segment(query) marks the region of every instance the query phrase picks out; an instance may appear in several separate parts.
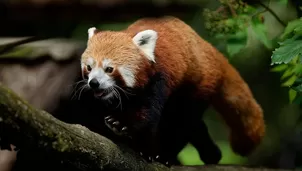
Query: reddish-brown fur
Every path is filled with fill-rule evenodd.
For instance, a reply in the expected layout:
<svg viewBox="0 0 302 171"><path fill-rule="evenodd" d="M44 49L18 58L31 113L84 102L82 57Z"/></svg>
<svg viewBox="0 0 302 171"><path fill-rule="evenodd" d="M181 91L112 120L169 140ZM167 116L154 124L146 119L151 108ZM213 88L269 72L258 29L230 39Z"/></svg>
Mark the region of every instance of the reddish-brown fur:
<svg viewBox="0 0 302 171"><path fill-rule="evenodd" d="M234 151L241 155L248 155L261 141L265 133L265 127L262 110L260 106L254 98L248 86L240 75L222 54L210 44L204 40L189 26L177 18L171 17L164 17L159 19L149 18L139 20L131 25L125 30L118 32L102 31L96 34L88 42L88 47L83 55L83 59L90 56L99 61L104 57L112 59L118 65L126 63L135 67L140 71L136 74L137 82L137 86L143 86L148 80L148 75L152 70L164 72L168 79L169 94L178 87L184 84L191 84L197 87L197 91L192 94L187 94L184 98L199 97L210 102L214 107L222 116L231 130L231 144ZM139 32L148 29L155 30L158 34L155 51L155 59L154 70L149 62L132 42L132 38Z"/></svg>

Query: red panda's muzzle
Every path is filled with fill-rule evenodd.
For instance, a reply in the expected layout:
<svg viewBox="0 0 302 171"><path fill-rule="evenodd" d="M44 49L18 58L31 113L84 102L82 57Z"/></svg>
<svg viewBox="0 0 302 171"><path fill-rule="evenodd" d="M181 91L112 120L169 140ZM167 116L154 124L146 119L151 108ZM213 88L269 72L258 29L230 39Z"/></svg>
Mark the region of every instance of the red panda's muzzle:
<svg viewBox="0 0 302 171"><path fill-rule="evenodd" d="M101 89L100 86L100 84L96 78L92 78L94 79L90 80L88 84L90 88L94 91L94 95L97 97L99 97L103 95L105 91L105 89Z"/></svg>
<svg viewBox="0 0 302 171"><path fill-rule="evenodd" d="M99 97L100 97L105 94L103 93L106 91L102 90L93 90L94 92L94 96Z"/></svg>

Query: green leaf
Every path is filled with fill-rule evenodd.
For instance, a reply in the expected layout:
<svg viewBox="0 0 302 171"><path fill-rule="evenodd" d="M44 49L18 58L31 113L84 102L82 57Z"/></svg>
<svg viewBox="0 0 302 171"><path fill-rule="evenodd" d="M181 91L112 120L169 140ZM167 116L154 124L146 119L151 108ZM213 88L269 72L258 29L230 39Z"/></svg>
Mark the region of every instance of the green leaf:
<svg viewBox="0 0 302 171"><path fill-rule="evenodd" d="M296 64L293 69L293 72L298 75L302 73L302 64Z"/></svg>
<svg viewBox="0 0 302 171"><path fill-rule="evenodd" d="M300 95L296 95L296 96L292 103L295 104L301 104L302 100L302 96ZM302 168L301 167L301 169L302 169Z"/></svg>
<svg viewBox="0 0 302 171"><path fill-rule="evenodd" d="M294 73L292 68L288 68L283 74L281 77L281 81L282 80L288 77L293 75Z"/></svg>
<svg viewBox="0 0 302 171"><path fill-rule="evenodd" d="M232 35L228 35L227 42L227 51L230 57L232 57L236 54L242 49L246 46L247 40L247 36L246 32L237 32L236 34Z"/></svg>
<svg viewBox="0 0 302 171"><path fill-rule="evenodd" d="M262 23L261 19L257 16L253 17L252 16L251 25L253 29L256 34L257 39L261 41L266 47L270 49L271 47L272 49L272 41L268 39L267 30L266 26Z"/></svg>
<svg viewBox="0 0 302 171"><path fill-rule="evenodd" d="M231 18L227 18L229 19L224 20L224 24L227 26L234 26L236 23L235 19Z"/></svg>
<svg viewBox="0 0 302 171"><path fill-rule="evenodd" d="M293 89L289 89L289 99L290 103L292 103L296 97L297 96L297 92L294 90Z"/></svg>
<svg viewBox="0 0 302 171"><path fill-rule="evenodd" d="M292 87L292 89L298 92L302 92L302 84L299 85L295 87Z"/></svg>
<svg viewBox="0 0 302 171"><path fill-rule="evenodd" d="M249 14L256 13L257 12L257 8L252 7L254 6L248 5L244 8L244 13Z"/></svg>
<svg viewBox="0 0 302 171"><path fill-rule="evenodd" d="M289 63L290 64L295 65L293 66L297 65L297 64L299 57L299 56L295 56Z"/></svg>
<svg viewBox="0 0 302 171"><path fill-rule="evenodd" d="M279 0L278 2L282 5L287 5L288 4L288 0Z"/></svg>
<svg viewBox="0 0 302 171"><path fill-rule="evenodd" d="M271 71L274 72L280 72L285 70L289 67L288 66L287 64L282 64L278 65L272 68Z"/></svg>
<svg viewBox="0 0 302 171"><path fill-rule="evenodd" d="M301 84L302 84L302 78L297 78L295 82L292 86L297 86Z"/></svg>
<svg viewBox="0 0 302 171"><path fill-rule="evenodd" d="M292 75L288 80L281 84L283 85L281 86L288 87L290 86L296 81L297 77L296 75Z"/></svg>
<svg viewBox="0 0 302 171"><path fill-rule="evenodd" d="M302 40L300 39L295 39L297 40L293 40L289 41L289 39L286 43L282 42L284 43L278 48L274 50L271 59L272 57L271 65L275 64L279 64L283 63L287 64L288 63L294 58L298 56L299 57L301 56L302 50Z"/></svg>
<svg viewBox="0 0 302 171"><path fill-rule="evenodd" d="M301 19L297 19L289 22L286 27L282 35L281 34L281 39L284 39L294 32L301 32L302 26L302 19L300 18Z"/></svg>

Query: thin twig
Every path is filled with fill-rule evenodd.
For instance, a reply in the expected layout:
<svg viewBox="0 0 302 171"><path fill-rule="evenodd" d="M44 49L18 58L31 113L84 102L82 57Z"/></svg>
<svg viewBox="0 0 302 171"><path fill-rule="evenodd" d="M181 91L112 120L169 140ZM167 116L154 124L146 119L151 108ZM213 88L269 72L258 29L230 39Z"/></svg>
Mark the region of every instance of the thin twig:
<svg viewBox="0 0 302 171"><path fill-rule="evenodd" d="M232 17L236 17L237 15L236 11L234 10L229 1L226 1L227 5L229 8L232 15Z"/></svg>
<svg viewBox="0 0 302 171"><path fill-rule="evenodd" d="M284 27L286 27L286 25L279 17L275 12L263 3L260 1L258 1L259 5L266 9L267 11L271 13L278 22Z"/></svg>

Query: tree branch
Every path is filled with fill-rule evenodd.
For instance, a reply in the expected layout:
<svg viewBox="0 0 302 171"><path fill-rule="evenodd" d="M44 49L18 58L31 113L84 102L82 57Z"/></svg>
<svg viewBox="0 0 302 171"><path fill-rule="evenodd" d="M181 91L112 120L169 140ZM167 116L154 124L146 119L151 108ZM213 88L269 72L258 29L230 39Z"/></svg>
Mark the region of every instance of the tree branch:
<svg viewBox="0 0 302 171"><path fill-rule="evenodd" d="M48 155L53 155L54 158L74 166L79 169L84 171L91 170L101 170L134 171L138 170L151 171L164 171L168 170L179 171L185 170L188 171L209 170L213 171L217 170L230 171L253 171L257 170L268 171L273 171L273 169L264 169L250 168L239 166L205 166L189 167L185 166L173 167L170 169L160 164L156 163L151 164L146 162L139 156L131 150L126 147L116 145L110 140L89 130L83 126L65 123L55 118L51 115L41 110L35 109L29 104L16 95L13 91L0 84L0 125L2 129L0 129L0 135L6 138L6 140L20 148L21 150L25 148L31 150L38 149Z"/></svg>
<svg viewBox="0 0 302 171"><path fill-rule="evenodd" d="M29 38L25 38L21 40L20 40L10 43L7 44L3 46L0 46L0 55L10 51L11 50L18 46L28 43L36 41L43 40L47 39L47 37L27 37Z"/></svg>
<svg viewBox="0 0 302 171"><path fill-rule="evenodd" d="M85 127L78 125L73 125L62 122L53 117L46 112L35 109L10 90L0 86L0 118L3 129L0 134L9 139L9 142L21 148L31 148L48 149L50 153L61 158L64 162L75 166L81 170L110 169L125 171L142 170L158 170L154 168L156 167L162 168L159 170L167 170L167 168L146 163L139 157L128 151L123 151L115 144L106 138L90 131Z"/></svg>

